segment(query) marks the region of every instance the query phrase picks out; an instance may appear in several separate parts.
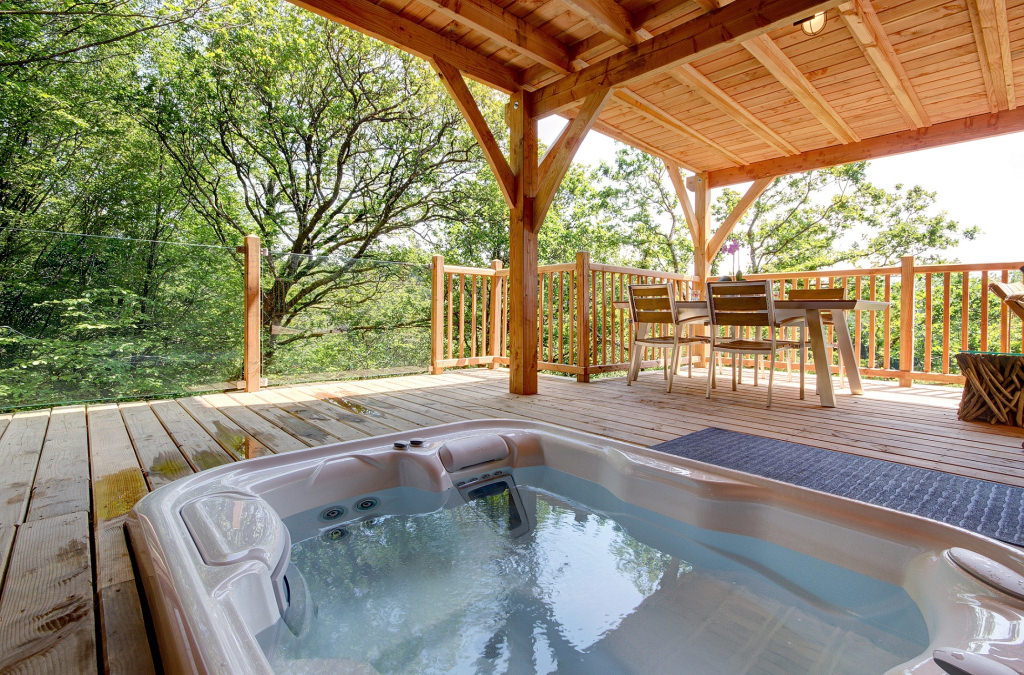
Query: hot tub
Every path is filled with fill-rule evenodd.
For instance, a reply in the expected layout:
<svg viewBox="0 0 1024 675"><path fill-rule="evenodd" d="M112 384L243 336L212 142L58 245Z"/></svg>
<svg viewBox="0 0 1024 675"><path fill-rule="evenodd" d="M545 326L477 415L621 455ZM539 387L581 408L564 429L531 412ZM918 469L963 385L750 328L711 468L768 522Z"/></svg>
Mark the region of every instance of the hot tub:
<svg viewBox="0 0 1024 675"><path fill-rule="evenodd" d="M255 459L206 471L164 487L138 502L127 528L167 672L249 673L510 672L862 673L891 672L946 672L1003 673L1024 672L1024 554L1013 547L945 524L559 427L523 421L493 420L446 425Z"/></svg>

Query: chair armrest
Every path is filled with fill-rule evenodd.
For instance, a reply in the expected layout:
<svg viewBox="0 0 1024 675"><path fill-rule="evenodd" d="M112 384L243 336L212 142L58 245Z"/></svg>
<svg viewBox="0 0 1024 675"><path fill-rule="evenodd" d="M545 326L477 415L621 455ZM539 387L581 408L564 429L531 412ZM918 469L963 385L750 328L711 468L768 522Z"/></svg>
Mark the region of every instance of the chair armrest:
<svg viewBox="0 0 1024 675"><path fill-rule="evenodd" d="M803 316L799 316L795 317L792 317L778 321L777 324L778 326L782 326L794 324L805 323L807 319Z"/></svg>

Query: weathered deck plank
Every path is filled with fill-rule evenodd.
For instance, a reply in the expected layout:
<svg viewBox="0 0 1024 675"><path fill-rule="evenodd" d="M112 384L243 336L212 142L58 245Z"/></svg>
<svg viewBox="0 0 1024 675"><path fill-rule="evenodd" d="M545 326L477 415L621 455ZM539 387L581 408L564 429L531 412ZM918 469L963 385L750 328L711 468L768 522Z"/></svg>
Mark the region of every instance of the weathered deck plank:
<svg viewBox="0 0 1024 675"><path fill-rule="evenodd" d="M126 428L137 456L141 462L150 490L154 489L192 473L192 468L146 402L120 403L119 408Z"/></svg>
<svg viewBox="0 0 1024 675"><path fill-rule="evenodd" d="M213 406L240 427L248 434L257 439L265 446L278 453L309 447L307 443L287 433L252 410L234 400L226 394L213 394L201 397L203 401Z"/></svg>
<svg viewBox="0 0 1024 675"><path fill-rule="evenodd" d="M94 544L99 615L99 637L104 670L113 673L146 672L152 661L144 624L140 622L124 622L124 617L131 615L125 610L119 594L105 592L110 588L127 580L134 581L123 529L124 517L135 503L149 491L123 417L115 404L88 406L87 416L93 495ZM141 618L141 604L138 611Z"/></svg>
<svg viewBox="0 0 1024 675"><path fill-rule="evenodd" d="M273 454L273 450L245 431L211 404L199 397L191 397L175 401L185 411L235 460L246 459Z"/></svg>
<svg viewBox="0 0 1024 675"><path fill-rule="evenodd" d="M87 431L84 406L70 406L52 409L39 464L31 492L27 520L35 520L77 512L88 512L90 507L90 478Z"/></svg>
<svg viewBox="0 0 1024 675"><path fill-rule="evenodd" d="M18 413L14 415L0 441L0 493L3 497L0 501L0 525L16 525L24 521L27 510L28 502L49 420L49 409Z"/></svg>
<svg viewBox="0 0 1024 675"><path fill-rule="evenodd" d="M150 407L178 447L195 470L199 471L221 465L233 461L233 457L205 431L203 427L174 400L150 401Z"/></svg>
<svg viewBox="0 0 1024 675"><path fill-rule="evenodd" d="M96 667L96 638L93 611L92 568L90 554L88 512L78 512L24 523L18 527L6 582L0 600L0 672L49 673L92 672Z"/></svg>

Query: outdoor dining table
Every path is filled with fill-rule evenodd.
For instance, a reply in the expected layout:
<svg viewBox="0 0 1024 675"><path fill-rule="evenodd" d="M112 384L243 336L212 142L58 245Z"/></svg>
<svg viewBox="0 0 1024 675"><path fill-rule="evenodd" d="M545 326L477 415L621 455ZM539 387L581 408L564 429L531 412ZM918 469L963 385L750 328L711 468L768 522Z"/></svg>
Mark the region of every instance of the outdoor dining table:
<svg viewBox="0 0 1024 675"><path fill-rule="evenodd" d="M808 327L807 334L810 341L820 404L824 407L836 407L835 394L829 365L826 361L825 334L821 316L822 312L830 312L833 317L836 341L852 395L863 395L863 388L859 371L859 358L855 354L846 316L848 311L883 311L889 308L889 302L856 299L842 300L774 300L775 317L778 321L804 316ZM676 301L677 320L681 321L707 315L707 303L703 301ZM612 302L615 307L628 309L629 304L625 301Z"/></svg>

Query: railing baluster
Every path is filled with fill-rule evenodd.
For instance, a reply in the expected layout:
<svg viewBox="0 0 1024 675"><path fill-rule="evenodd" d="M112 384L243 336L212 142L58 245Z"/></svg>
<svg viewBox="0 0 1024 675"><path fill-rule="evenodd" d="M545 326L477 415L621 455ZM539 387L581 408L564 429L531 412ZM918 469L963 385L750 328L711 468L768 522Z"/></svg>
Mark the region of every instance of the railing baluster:
<svg viewBox="0 0 1024 675"><path fill-rule="evenodd" d="M877 335L876 312L869 312L869 324L868 361L870 369L877 367L876 354L876 341ZM869 299L875 302L877 293L877 275L870 275L869 280L870 287L869 290Z"/></svg>
<svg viewBox="0 0 1024 675"><path fill-rule="evenodd" d="M884 292L883 299L887 304L884 314L883 362L882 367L886 370L891 370L891 353L890 346L892 341L891 330L891 275L887 273L884 277Z"/></svg>
<svg viewBox="0 0 1024 675"><path fill-rule="evenodd" d="M962 274L962 288L961 292L962 296L961 325L961 350L970 350L969 331L969 289L970 281L969 272L965 271Z"/></svg>
<svg viewBox="0 0 1024 675"><path fill-rule="evenodd" d="M470 343L470 358L474 358L477 354L477 275L470 275L471 293L471 326L470 330L471 334Z"/></svg>
<svg viewBox="0 0 1024 675"><path fill-rule="evenodd" d="M943 274L943 329L942 342L943 346L942 369L942 374L949 374L950 370L950 311L951 301L950 297L951 283L951 274L947 272Z"/></svg>
<svg viewBox="0 0 1024 675"><path fill-rule="evenodd" d="M924 372L931 372L932 340L932 273L925 273L925 315L923 355L923 368Z"/></svg>
<svg viewBox="0 0 1024 675"><path fill-rule="evenodd" d="M1005 352L1009 352L1009 323L1006 303L1000 301L1000 351ZM1003 270L1000 280L1004 283L1009 283L1009 270Z"/></svg>
<svg viewBox="0 0 1024 675"><path fill-rule="evenodd" d="M984 352L988 350L988 320L989 316L988 297L988 271L982 271L981 276L981 283L980 294L981 298L980 309L981 314L980 325L980 351Z"/></svg>
<svg viewBox="0 0 1024 675"><path fill-rule="evenodd" d="M454 274L447 274L446 277L448 286L447 319L447 359L453 359L453 332L454 310L453 298Z"/></svg>
<svg viewBox="0 0 1024 675"><path fill-rule="evenodd" d="M459 329L458 336L459 340L458 351L458 358L464 358L464 335L465 323L464 318L465 296L465 275L460 273L459 308Z"/></svg>

